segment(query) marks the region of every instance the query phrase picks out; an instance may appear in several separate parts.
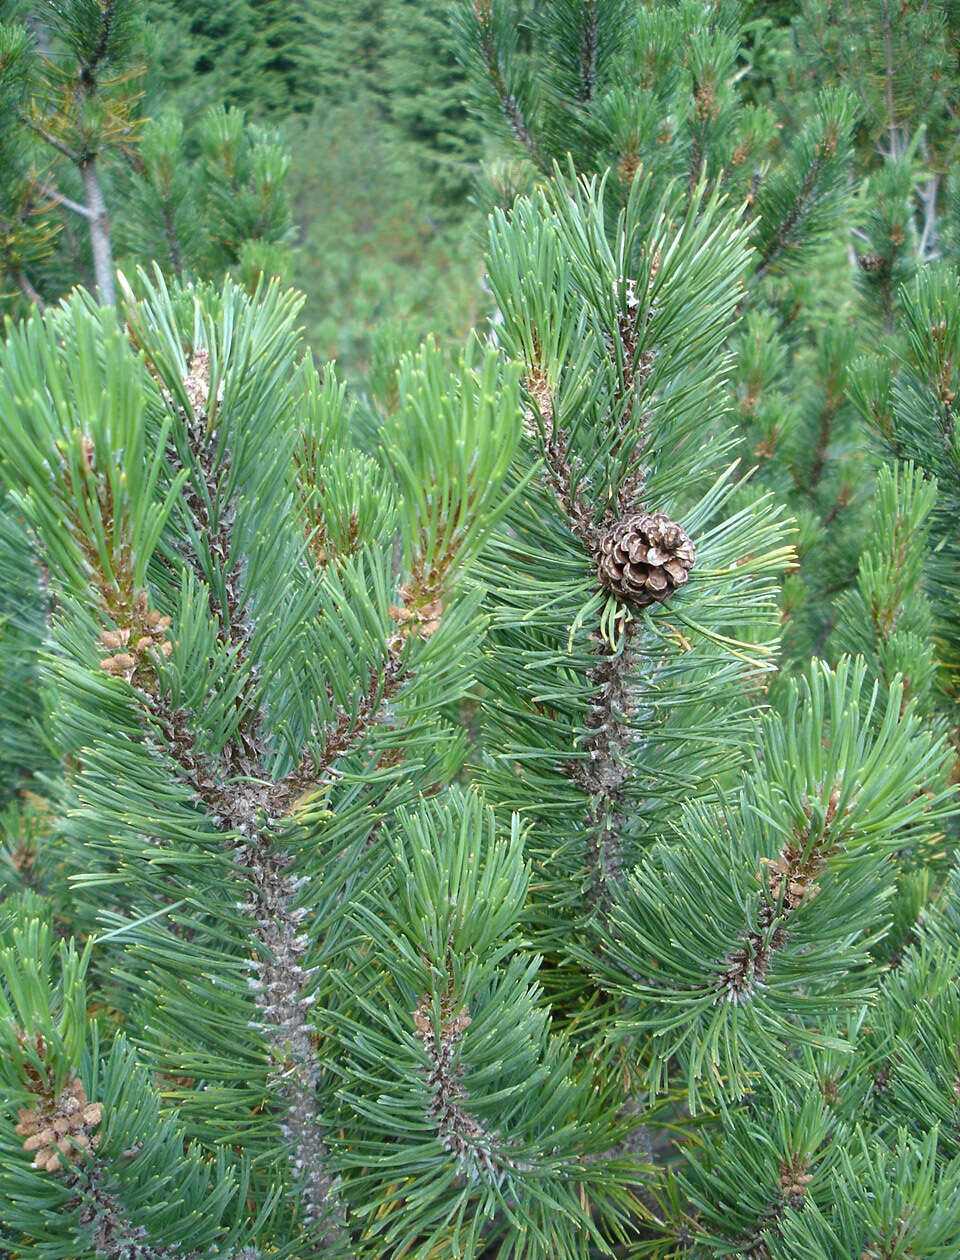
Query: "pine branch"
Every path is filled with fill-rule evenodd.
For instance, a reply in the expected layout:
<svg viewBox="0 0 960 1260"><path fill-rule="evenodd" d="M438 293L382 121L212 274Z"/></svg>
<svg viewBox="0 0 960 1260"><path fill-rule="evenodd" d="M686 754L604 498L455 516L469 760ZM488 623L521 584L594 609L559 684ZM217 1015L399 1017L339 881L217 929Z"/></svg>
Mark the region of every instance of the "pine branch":
<svg viewBox="0 0 960 1260"><path fill-rule="evenodd" d="M345 1215L333 1177L327 1172L328 1154L317 1112L316 1093L322 1070L307 1017L314 998L307 992L311 975L298 962L310 943L302 928L305 912L294 905L302 881L286 873L294 861L266 830L280 819L315 777L318 767L308 776L307 758L282 782L273 782L263 762L266 750L258 732L261 713L251 707L251 696L260 678L248 656L252 632L246 596L233 569L222 573L222 598L192 546L182 545L183 557L206 586L219 640L230 656L233 670L245 676L235 701L241 717L236 731L222 751L218 765L199 751L189 713L171 706L169 693L157 687L150 709L162 733L167 750L212 822L225 836L249 881L248 897L238 906L249 915L258 961L251 963L251 987L278 1070L274 1083L286 1109L282 1126L307 1222L324 1245L342 1244ZM227 565L232 557L236 502L221 502L229 471L229 454L221 459L216 438L216 397L212 398L208 351L196 350L183 381L191 411L184 418L193 467L200 472L201 487L186 481L182 499L196 538L203 540L212 562ZM338 742L332 734L323 743L331 761L345 749L348 731L345 723ZM366 708L381 707L370 697Z"/></svg>
<svg viewBox="0 0 960 1260"><path fill-rule="evenodd" d="M816 489L822 478L826 465L826 460L831 431L831 427L842 397L830 391L821 410L819 423L817 444L815 449L814 458L807 484L810 491Z"/></svg>
<svg viewBox="0 0 960 1260"><path fill-rule="evenodd" d="M528 887L521 833L516 816L506 844L491 812L474 793L452 788L399 815L392 872L354 903L353 917L360 934L348 981L363 1005L339 1016L350 1051L342 1097L353 1102L354 1128L344 1133L343 1159L363 1173L363 1204L371 1223L366 1240L371 1255L392 1255L407 1243L408 1229L417 1229L419 1251L450 1250L461 1256L519 1255L528 1238L536 1238L536 1253L552 1257L585 1254L584 1246L601 1248L604 1217L616 1220L617 1177L627 1168L603 1158L625 1129L613 1121L609 1097L618 1091L601 1074L581 1073L564 1038L553 1033L537 997L537 961L527 957L514 933ZM396 1212L398 1164L403 1169L402 1193L422 1205L412 1225ZM404 1149L408 1133L416 1134L418 1157L407 1162ZM450 1220L462 1221L452 1245L447 1231ZM371 1132L367 1116L383 1119Z"/></svg>
<svg viewBox="0 0 960 1260"><path fill-rule="evenodd" d="M543 158L524 118L520 104L505 81L497 49L491 0L474 0L478 46L491 83L511 133L541 170L548 171L550 166Z"/></svg>
<svg viewBox="0 0 960 1260"><path fill-rule="evenodd" d="M71 260L85 279L86 284L92 291L95 287L95 279L84 255L80 248L69 218L63 218L63 234L69 247L69 255Z"/></svg>
<svg viewBox="0 0 960 1260"><path fill-rule="evenodd" d="M630 733L629 717L631 706L628 680L633 663L630 642L636 631L636 622L626 622L620 647L599 649L604 659L587 675L595 691L587 722L591 733L582 745L589 758L569 763L570 777L588 793L588 846L589 898L595 905L605 903L610 885L618 881L623 860L622 843L624 788L630 772L626 754ZM601 534L579 488L573 488L573 476L564 438L554 420L554 401L540 370L534 368L526 384L540 411L542 420L553 424L553 433L545 448L545 464L551 474L558 501L572 529L596 563ZM656 352L649 349L640 354L635 312L639 304L633 279L624 281L624 309L617 309L617 341L610 340L608 347L616 378L609 410L623 428L629 427L637 393L652 372ZM642 428L632 456L633 469L618 488L618 506L622 512L637 504L645 475L639 458L647 437ZM611 454L618 455L622 443L615 441ZM657 262L650 276L656 275Z"/></svg>
<svg viewBox="0 0 960 1260"><path fill-rule="evenodd" d="M620 356L611 345L611 357L617 376L610 409L612 415L623 428L629 428L638 391L645 385L653 369L657 353L656 347L650 347L639 353L640 335L637 325L637 311L639 304L635 281L627 279L624 285L624 306L617 309L617 328L620 344ZM647 417L645 412L640 418L636 441L631 458L631 468L617 490L618 504L621 514L638 506L645 478L645 471L641 459L648 438ZM652 260L649 283L652 283L659 267L659 255ZM622 441L614 444L610 456L619 456L623 445ZM647 325L654 314L651 308L647 314Z"/></svg>
<svg viewBox="0 0 960 1260"><path fill-rule="evenodd" d="M41 313L46 310L46 304L23 270L16 270L14 277L20 290L28 300L36 304Z"/></svg>
<svg viewBox="0 0 960 1260"><path fill-rule="evenodd" d="M277 1062L282 1066L278 1088L287 1108L281 1127L289 1146L294 1175L301 1188L305 1220L322 1243L329 1246L344 1242L345 1212L339 1198L336 1179L327 1171L329 1157L317 1111L316 1092L321 1076L321 1065L307 1018L313 998L303 993L311 975L300 966L299 960L309 944L309 936L302 931L305 911L293 906L301 881L283 872L294 861L291 856L274 852L269 839L262 835L238 850L250 873L252 891L242 907L256 924L253 935L265 960L251 965L256 978L249 981Z"/></svg>
<svg viewBox="0 0 960 1260"><path fill-rule="evenodd" d="M315 748L306 747L297 766L276 785L281 812L333 767L334 762L360 747L372 728L385 717L388 704L398 693L404 676L398 650L389 654L386 662L379 671L373 672L367 692L359 697L356 715L352 717L346 710L341 709L335 725L325 727L313 742Z"/></svg>
<svg viewBox="0 0 960 1260"><path fill-rule="evenodd" d="M761 749L752 772L744 777L739 804L689 808L679 830L684 842L655 849L614 897L600 970L616 956L622 979L606 985L631 999L631 1014L621 1023L625 1033L669 1026L669 1035L648 1069L657 1089L667 1081L673 1059L682 1063L692 1107L702 1093L741 1099L757 1076L775 1083L803 1068L795 1053L801 1044L825 1046L842 1033L842 1012L868 999L878 980L869 952L886 926L882 910L893 888L899 853L937 842L937 821L952 808L951 792L943 788L948 751L903 704L903 688L895 681L881 705L879 687L864 689L865 664L844 659L834 673L817 661L800 686L792 686L784 714L760 719ZM838 1022L825 1030L822 1016L828 995ZM719 934L728 942L722 952L717 949Z"/></svg>
<svg viewBox="0 0 960 1260"><path fill-rule="evenodd" d="M917 255L922 264L933 260L939 256L939 246L937 226L937 202L941 177L935 174L927 180L918 194L918 198L923 208L923 226L917 249Z"/></svg>
<svg viewBox="0 0 960 1260"><path fill-rule="evenodd" d="M804 901L812 900L819 890L816 878L836 849L831 833L841 793L840 785L831 788L828 799L821 802L823 816L822 831L811 848L811 837L814 826L814 812L808 801L803 807L810 822L804 832L794 828L793 838L781 851L777 859L766 863L766 870L757 876L764 888L755 928L745 934L743 946L730 955L728 968L717 979L718 999L737 1004L750 999L756 986L762 985L772 962L774 952L786 942L788 920ZM856 802L854 797L846 807L848 812L854 810Z"/></svg>
<svg viewBox="0 0 960 1260"><path fill-rule="evenodd" d="M192 458L191 467L199 472L202 484L200 493L190 477L184 486L183 505L191 518L196 537L203 541L213 563L227 566L232 556L233 528L236 516L236 502L221 503L221 487L228 479L230 468L229 452L221 458L215 425L217 400L210 397L209 353L199 347L193 354L184 383L193 414L186 420L186 432ZM236 669L241 670L247 666L249 641L252 630L247 613L246 601L235 572L222 571L223 600L193 547L185 542L181 548L183 557L206 587L211 610L219 622L218 638L235 653ZM257 758L257 731L261 715L250 708L249 698L259 680L256 671L250 670L237 699L237 708L242 714L238 730L246 755ZM181 470L180 460L174 459L174 471Z"/></svg>
<svg viewBox="0 0 960 1260"><path fill-rule="evenodd" d="M413 1018L417 1037L424 1046L431 1066L425 1078L432 1091L429 1114L443 1146L458 1162L477 1163L490 1175L495 1177L508 1170L514 1172L533 1166L513 1160L507 1155L498 1136L488 1130L469 1110L467 1094L461 1080L465 1070L457 1060L464 1033L472 1021L467 1008L453 1009L448 996L441 1010L439 1036L434 1034L431 995L423 994ZM454 988L451 975L448 993Z"/></svg>
<svg viewBox="0 0 960 1260"><path fill-rule="evenodd" d="M890 140L889 159L896 161L901 155L901 141L896 119L894 96L894 70L891 26L889 8L889 0L881 0L881 18L885 64L885 93L887 112L887 124Z"/></svg>
<svg viewBox="0 0 960 1260"><path fill-rule="evenodd" d="M319 1239L329 1246L342 1239L345 1216L333 1177L327 1171L328 1155L317 1113L316 1092L322 1070L307 1019L313 998L305 992L311 976L298 963L310 941L301 928L306 911L294 906L301 881L286 873L294 858L278 849L262 826L277 819L296 794L297 782L277 783L230 779L223 783L209 759L197 753L188 713L172 709L164 693L153 699L152 710L164 735L167 749L218 830L233 834L227 842L244 868L250 886L246 900L238 905L253 923L251 933L260 961L253 962L250 984L263 1020L263 1028L281 1070L277 1078L278 1092L287 1109L281 1128L290 1146L290 1159L301 1190L307 1223L320 1225Z"/></svg>
<svg viewBox="0 0 960 1260"><path fill-rule="evenodd" d="M166 201L162 201L160 208L164 237L166 241L170 258L170 264L177 279L181 279L183 274L183 255L179 239L176 234L169 206Z"/></svg>
<svg viewBox="0 0 960 1260"><path fill-rule="evenodd" d="M94 1155L69 1175L74 1198L67 1206L71 1209L79 1208L78 1222L84 1233L84 1245L90 1248L99 1260L199 1260L197 1252L185 1253L178 1247L155 1247L149 1243L147 1232L142 1225L135 1224L120 1200L106 1189L107 1170L102 1160Z"/></svg>
<svg viewBox="0 0 960 1260"><path fill-rule="evenodd" d="M767 273L774 260L789 241L790 235L814 200L818 179L823 166L822 156L818 147L817 155L805 171L800 189L791 208L782 219L776 232L760 253L760 260L754 276L758 280Z"/></svg>
<svg viewBox="0 0 960 1260"><path fill-rule="evenodd" d="M584 0L579 42L580 90L580 102L587 105L593 100L597 69L598 38L596 0Z"/></svg>
<svg viewBox="0 0 960 1260"><path fill-rule="evenodd" d="M584 500L580 485L574 485L574 473L563 434L557 429L547 443L545 449L545 465L555 490L558 503L572 531L589 552L593 553L599 539L599 532L593 520L593 513Z"/></svg>
<svg viewBox="0 0 960 1260"><path fill-rule="evenodd" d="M56 190L44 185L40 189L41 194L87 219L91 220L95 217L94 212L84 205L60 193Z"/></svg>
<svg viewBox="0 0 960 1260"><path fill-rule="evenodd" d="M79 166L83 157L81 153L71 148L52 133L35 119L25 113L20 119L47 143L74 164Z"/></svg>
<svg viewBox="0 0 960 1260"><path fill-rule="evenodd" d="M29 1078L35 1098L33 1108L21 1108L15 1134L23 1139L23 1150L33 1154L32 1166L58 1178L70 1195L63 1210L74 1213L85 1244L101 1260L198 1260L195 1251L188 1256L177 1247L153 1247L145 1227L134 1223L121 1199L106 1188L111 1175L108 1164L97 1152L103 1134L96 1131L101 1123L103 1104L89 1102L78 1076L67 1082L59 1094L53 1095L39 1073ZM47 1054L47 1042L41 1035L34 1043ZM124 1152L125 1158L135 1158L139 1152L136 1146Z"/></svg>
<svg viewBox="0 0 960 1260"><path fill-rule="evenodd" d="M96 83L96 73L107 55L113 33L114 24L117 13L117 0L102 0L98 38L90 56L82 65L81 78L88 90L94 88Z"/></svg>
<svg viewBox="0 0 960 1260"><path fill-rule="evenodd" d="M586 721L591 733L583 743L589 759L570 762L569 774L590 797L588 808L588 869L590 877L589 897L593 904L602 907L609 895L610 886L619 882L623 861L622 830L625 824L624 789L630 774L630 766L626 756L631 734L629 722L631 703L629 676L634 663L629 643L636 633L636 622L626 622L621 643L617 649L604 647L599 650L604 658L589 674L589 681L597 689Z"/></svg>

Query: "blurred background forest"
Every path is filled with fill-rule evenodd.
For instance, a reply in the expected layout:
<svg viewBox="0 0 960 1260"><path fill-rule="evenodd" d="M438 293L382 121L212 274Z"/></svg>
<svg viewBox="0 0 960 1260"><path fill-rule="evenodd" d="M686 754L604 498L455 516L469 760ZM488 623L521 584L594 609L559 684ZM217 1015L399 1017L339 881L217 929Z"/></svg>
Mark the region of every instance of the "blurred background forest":
<svg viewBox="0 0 960 1260"><path fill-rule="evenodd" d="M360 387L377 381L378 365L429 333L454 342L485 320L490 305L483 287L479 235L496 192L499 158L506 197L526 181L468 109L468 77L456 57L449 0L195 0L142 0L138 28L131 32L122 85L125 130L110 161L100 163L117 264L123 268L155 256L167 271L179 271L180 259L165 256L163 214L176 219L178 236L190 235L192 211L219 246L186 271L214 276L226 265L250 280L259 269L277 272L304 292L306 334L319 359L337 358L344 376ZM44 196L42 145L10 121L0 144L1 185L8 182L15 162L23 168L7 192L7 220L56 213L55 243L35 265L31 282L49 302L75 283L93 284L86 231ZM752 5L753 51L775 56L777 30L785 32L797 4ZM41 54L48 52L38 7L25 0L0 0L0 21L25 21ZM7 309L20 298L7 273L2 284ZM752 82L762 94L764 79L754 56ZM257 248L241 248L236 236L257 237ZM233 222L245 211L255 226ZM190 173L203 196L191 195Z"/></svg>
<svg viewBox="0 0 960 1260"><path fill-rule="evenodd" d="M389 316L377 337L414 342L427 332L462 335L481 317L479 214L471 201L472 173L484 155L479 127L466 111L464 73L455 60L447 0L311 0L293 5L283 0L142 0L139 29L131 33L125 92L138 142L103 167L104 191L112 221L116 262L163 254L155 242L138 240L157 205L157 183L170 186L172 211L183 218L189 195L182 178L191 163L216 163L215 149L230 137L230 114L211 126L211 109L242 111L254 147L273 145L283 204L272 204L274 250L268 259L254 250L253 261L281 274L305 292L307 336L320 359L335 358L353 381L366 380L377 351L371 332ZM39 267L47 301L75 281L90 283L86 235L68 222L58 226L56 249ZM45 38L33 4L0 1L0 20L25 20L43 54ZM15 158L23 162L25 137L20 135ZM215 213L208 196L200 214ZM6 141L13 151L11 123Z"/></svg>

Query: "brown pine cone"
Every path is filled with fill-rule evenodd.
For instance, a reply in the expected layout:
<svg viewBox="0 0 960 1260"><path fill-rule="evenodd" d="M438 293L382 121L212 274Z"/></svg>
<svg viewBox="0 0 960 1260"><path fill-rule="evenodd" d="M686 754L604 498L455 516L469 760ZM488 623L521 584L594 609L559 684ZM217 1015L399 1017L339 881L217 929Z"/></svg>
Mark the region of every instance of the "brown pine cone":
<svg viewBox="0 0 960 1260"><path fill-rule="evenodd" d="M667 599L677 587L684 585L696 559L694 546L685 531L663 513L640 513L629 516L611 528L601 540L597 560L599 581L622 600L641 606Z"/></svg>

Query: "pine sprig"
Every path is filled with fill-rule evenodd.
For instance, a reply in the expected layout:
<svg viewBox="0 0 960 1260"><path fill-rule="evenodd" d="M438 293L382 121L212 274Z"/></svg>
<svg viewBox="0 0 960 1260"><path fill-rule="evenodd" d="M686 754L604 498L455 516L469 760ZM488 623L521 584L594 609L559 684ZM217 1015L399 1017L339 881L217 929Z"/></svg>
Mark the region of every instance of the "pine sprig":
<svg viewBox="0 0 960 1260"><path fill-rule="evenodd" d="M96 962L97 981L178 1106L185 1132L208 1153L237 1146L250 1162L251 1192L281 1212L273 1226L258 1218L258 1241L279 1232L281 1255L302 1227L317 1245L348 1256L355 1248L333 1140L346 1124L345 1103L330 1092L335 1013L356 1000L329 970L349 931L343 909L379 878L387 854L377 842L383 822L455 771L463 752L441 716L465 695L481 623L477 594L459 580L511 499L499 491L519 430L516 378L489 352L476 372L468 359L452 379L429 350L402 370L399 387L406 422L386 446L400 485L375 512L336 492L358 482L370 462L348 446L342 393L299 358L295 298L270 285L249 298L228 282L222 291L174 289L142 273L124 289L123 327L80 295L45 324L36 319L4 347L4 421L19 430L6 449L22 508L48 546L58 603L46 673L56 696L56 735L71 772L59 790L71 818L63 837L77 874L74 913L88 928L109 925L110 959ZM113 1192L97 1174L86 1189L106 1213ZM394 522L409 564L394 569ZM197 1029L197 1002L218 1014ZM65 539L53 521L58 514L74 524ZM76 427L82 414L92 426L89 445Z"/></svg>
<svg viewBox="0 0 960 1260"><path fill-rule="evenodd" d="M687 810L681 829L683 840L658 847L617 894L602 966L628 1003L624 1032L649 1032L656 1040L649 1074L654 1090L668 1083L675 1062L686 1081L691 1107L712 1097L740 1098L756 1075L771 1083L791 1077L793 1047L808 1042L829 1047L836 1039L821 1025L825 1011L854 1007L875 992L867 947L888 930L887 903L895 873L892 855L912 845L929 845L940 839L936 824L950 812L952 793L944 788L947 751L909 709L901 713L901 684L895 683L875 727L859 703L866 668L846 661L833 673L815 662L808 679L793 688L786 714L763 717L756 763L736 800ZM710 889L710 906L704 906L699 889Z"/></svg>

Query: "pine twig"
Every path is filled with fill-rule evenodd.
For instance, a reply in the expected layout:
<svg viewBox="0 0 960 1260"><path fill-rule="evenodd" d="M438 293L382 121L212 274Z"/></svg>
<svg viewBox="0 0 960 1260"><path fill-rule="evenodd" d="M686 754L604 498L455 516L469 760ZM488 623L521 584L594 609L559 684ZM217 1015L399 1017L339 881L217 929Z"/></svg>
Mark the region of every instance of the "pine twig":
<svg viewBox="0 0 960 1260"><path fill-rule="evenodd" d="M40 193L60 205L89 220L93 220L95 216L94 212L88 207L60 193L56 190L44 185L39 188Z"/></svg>
<svg viewBox="0 0 960 1260"><path fill-rule="evenodd" d="M596 0L584 0L579 46L580 79L581 77L580 98L582 104L589 104L593 99L596 80L598 46Z"/></svg>
<svg viewBox="0 0 960 1260"><path fill-rule="evenodd" d="M502 112L514 137L528 153L537 166L544 171L548 170L525 120L519 103L506 84L500 64L493 33L493 19L489 0L475 0L475 7L479 48L491 83L499 101Z"/></svg>
<svg viewBox="0 0 960 1260"><path fill-rule="evenodd" d="M23 270L19 269L14 273L14 277L21 291L27 299L36 304L42 314L46 309L46 304Z"/></svg>
<svg viewBox="0 0 960 1260"><path fill-rule="evenodd" d="M610 885L618 882L623 865L624 791L630 772L625 753L631 736L629 720L631 705L629 676L633 663L630 645L637 623L632 621L625 624L623 640L618 650L603 649L603 658L589 674L590 682L596 689L587 720L591 733L583 743L589 759L569 763L569 775L588 794L588 870L590 881L588 896L595 906L601 907L608 897Z"/></svg>

